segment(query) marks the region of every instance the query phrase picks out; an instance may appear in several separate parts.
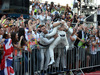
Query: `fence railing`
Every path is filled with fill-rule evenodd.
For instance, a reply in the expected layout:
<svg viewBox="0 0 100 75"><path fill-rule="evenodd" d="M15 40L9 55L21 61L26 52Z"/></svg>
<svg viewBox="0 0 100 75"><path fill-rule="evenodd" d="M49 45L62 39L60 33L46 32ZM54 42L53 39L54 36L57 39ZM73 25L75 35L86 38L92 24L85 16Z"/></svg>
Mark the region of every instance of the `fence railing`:
<svg viewBox="0 0 100 75"><path fill-rule="evenodd" d="M74 70L80 70L82 74L83 73L84 74L82 70L83 69L99 66L100 66L100 52L99 47L97 50L93 51L88 49L89 48L79 47L81 48L74 47L70 47L69 50L66 51L64 47L57 47L57 49L56 47L54 51L55 59L55 63L53 65L49 66L48 65L50 60L49 58L47 53L49 52L47 48L39 49L41 50L35 49L33 49L31 53L27 51L22 50L21 52L22 54L21 56L20 51L17 52L17 56L16 54L16 50L14 50L13 65L12 63L15 73L15 75L37 75L42 73L51 74L62 73L66 73L72 71L72 74ZM0 50L0 51L1 52L3 49ZM48 58L49 60L47 60Z"/></svg>

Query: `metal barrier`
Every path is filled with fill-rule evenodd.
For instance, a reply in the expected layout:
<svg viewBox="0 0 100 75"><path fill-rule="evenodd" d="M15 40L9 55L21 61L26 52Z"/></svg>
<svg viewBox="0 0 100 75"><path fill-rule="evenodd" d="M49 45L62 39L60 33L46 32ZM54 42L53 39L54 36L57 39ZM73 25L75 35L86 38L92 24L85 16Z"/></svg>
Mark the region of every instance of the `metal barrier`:
<svg viewBox="0 0 100 75"><path fill-rule="evenodd" d="M41 57L41 49L39 50L35 48L32 51L32 53L28 52L29 51L22 50L22 56L15 56L14 54L13 66L15 73L15 75L38 75L42 73L44 73L48 75L49 74L54 74L58 73L56 74L62 73L62 74L71 72L71 74L75 74L72 72L75 71L80 70L83 75L84 75L83 71L81 70L84 69L93 67L100 66L100 62L99 58L100 54L100 50L99 49L95 52L93 54L88 52L88 49L86 49L82 47L79 48L75 47L70 47L69 50L66 51L64 47L60 46L62 47L59 46L57 47L56 47L54 51L55 59L55 64L54 64L50 66L47 66L45 65L49 63L45 62L47 61L45 55L43 59ZM41 62L44 58L44 63L42 64L43 68L41 71ZM46 69L44 71L44 67L46 66ZM45 53L47 52L43 53L46 55ZM15 49L14 52L15 54Z"/></svg>

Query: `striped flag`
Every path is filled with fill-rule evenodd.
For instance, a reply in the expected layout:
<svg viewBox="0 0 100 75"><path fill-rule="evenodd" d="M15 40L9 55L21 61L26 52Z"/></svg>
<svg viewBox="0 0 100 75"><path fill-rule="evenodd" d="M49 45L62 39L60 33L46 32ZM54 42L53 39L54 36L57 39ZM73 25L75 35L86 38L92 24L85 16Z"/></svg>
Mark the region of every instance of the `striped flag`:
<svg viewBox="0 0 100 75"><path fill-rule="evenodd" d="M13 49L14 51L12 44L12 40L10 39L5 39L4 44L4 52L3 57L1 61L0 68L0 75L14 75L14 71L12 67L13 55L12 56L13 52Z"/></svg>

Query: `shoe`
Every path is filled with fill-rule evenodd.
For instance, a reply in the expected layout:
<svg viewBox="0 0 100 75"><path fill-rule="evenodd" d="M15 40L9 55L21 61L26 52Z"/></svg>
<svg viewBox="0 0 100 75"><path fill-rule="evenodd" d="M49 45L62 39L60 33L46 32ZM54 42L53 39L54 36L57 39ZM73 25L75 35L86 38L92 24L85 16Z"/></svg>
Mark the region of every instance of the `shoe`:
<svg viewBox="0 0 100 75"><path fill-rule="evenodd" d="M49 66L55 63L54 59L53 61L52 59L48 65Z"/></svg>
<svg viewBox="0 0 100 75"><path fill-rule="evenodd" d="M66 53L69 48L69 46L66 46Z"/></svg>

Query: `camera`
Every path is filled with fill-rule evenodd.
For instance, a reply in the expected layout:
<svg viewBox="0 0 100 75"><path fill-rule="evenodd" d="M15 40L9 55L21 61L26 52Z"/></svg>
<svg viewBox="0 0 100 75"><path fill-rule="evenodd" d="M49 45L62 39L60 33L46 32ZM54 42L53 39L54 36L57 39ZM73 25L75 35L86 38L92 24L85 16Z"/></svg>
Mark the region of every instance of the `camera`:
<svg viewBox="0 0 100 75"><path fill-rule="evenodd" d="M83 21L80 21L80 24L83 24Z"/></svg>
<svg viewBox="0 0 100 75"><path fill-rule="evenodd" d="M74 15L74 18L78 16L76 15Z"/></svg>
<svg viewBox="0 0 100 75"><path fill-rule="evenodd" d="M86 42L82 45L85 46L89 46L88 42Z"/></svg>

